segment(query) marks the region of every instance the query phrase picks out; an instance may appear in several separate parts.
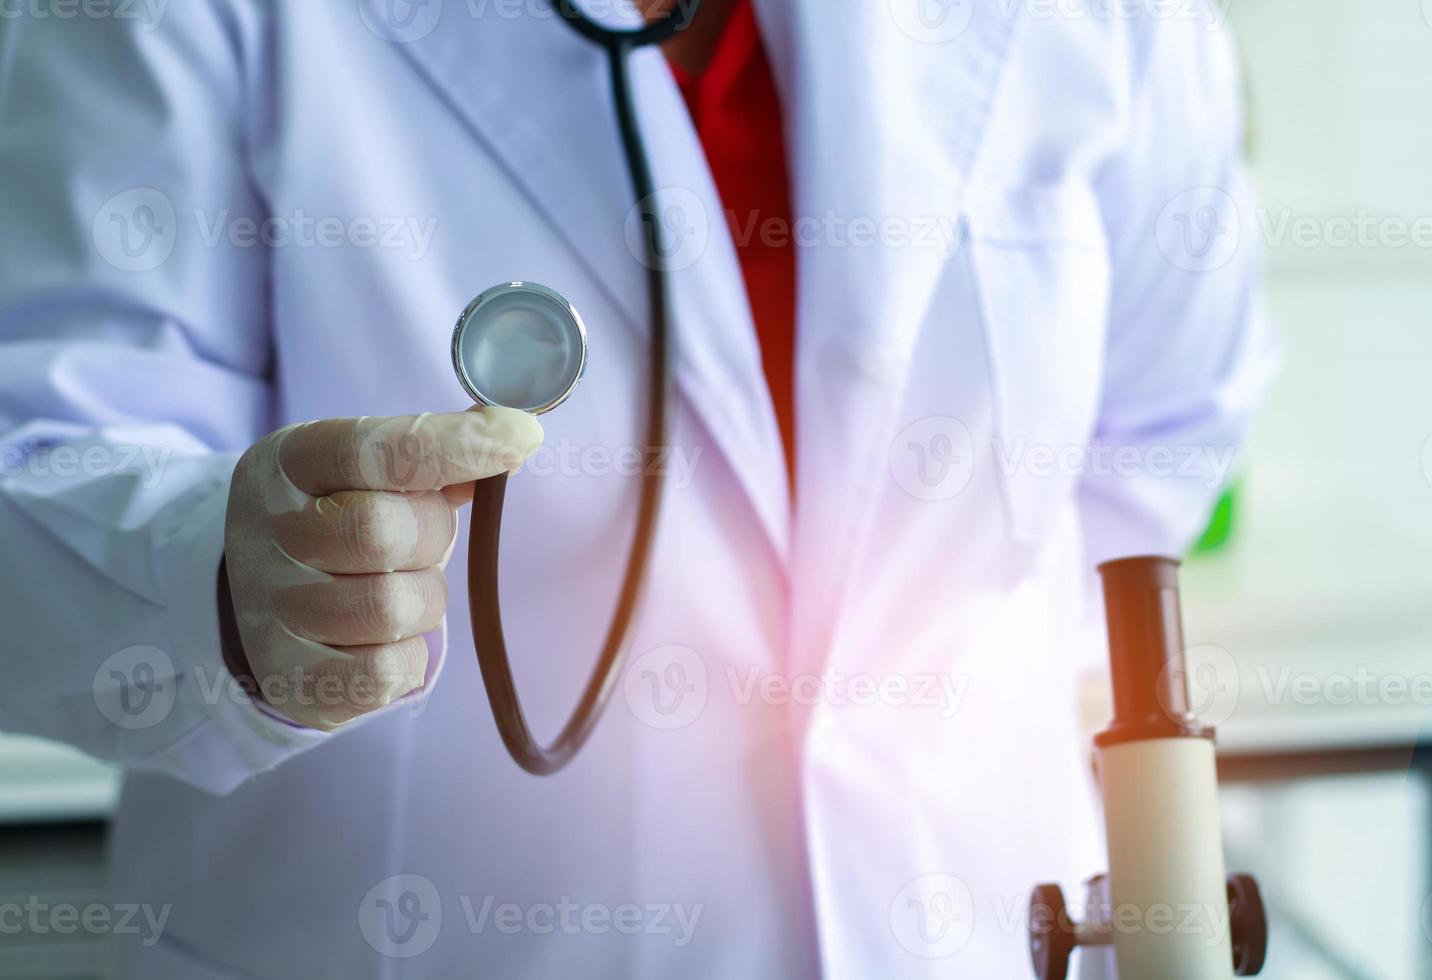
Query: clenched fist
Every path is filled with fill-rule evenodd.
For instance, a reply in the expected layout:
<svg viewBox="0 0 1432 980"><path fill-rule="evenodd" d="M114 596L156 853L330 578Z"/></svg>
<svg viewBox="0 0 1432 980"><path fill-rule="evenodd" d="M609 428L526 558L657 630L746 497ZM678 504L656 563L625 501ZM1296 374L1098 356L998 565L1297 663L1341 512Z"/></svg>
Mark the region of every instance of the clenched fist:
<svg viewBox="0 0 1432 980"><path fill-rule="evenodd" d="M259 441L242 456L233 475L225 528L225 557L232 604L245 658L263 699L300 725L327 730L387 704L423 685L429 655L423 634L437 627L446 609L447 594L444 572L458 529L456 508L472 500L472 481L514 470L541 443L542 429L534 417L515 410L486 407L463 413L315 421L284 428Z"/></svg>

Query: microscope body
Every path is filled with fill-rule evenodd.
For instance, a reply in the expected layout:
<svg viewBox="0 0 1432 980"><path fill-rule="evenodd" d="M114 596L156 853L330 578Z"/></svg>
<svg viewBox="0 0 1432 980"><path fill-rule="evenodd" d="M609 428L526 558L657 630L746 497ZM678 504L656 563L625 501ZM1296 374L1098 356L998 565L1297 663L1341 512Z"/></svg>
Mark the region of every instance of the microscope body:
<svg viewBox="0 0 1432 980"><path fill-rule="evenodd" d="M1115 952L1121 980L1228 980L1234 974L1226 880L1217 805L1217 783L1212 740L1195 736L1126 741L1098 749L1109 859L1108 888Z"/></svg>
<svg viewBox="0 0 1432 980"><path fill-rule="evenodd" d="M1036 887L1030 901L1030 949L1039 980L1064 980L1075 948L1113 946L1119 980L1224 980L1260 972L1266 949L1266 918L1256 883L1248 875L1225 876L1213 729L1202 726L1190 709L1180 616L1176 560L1144 556L1101 564L1109 638L1115 714L1109 726L1095 737L1095 758L1104 809L1109 872L1086 881L1084 921L1073 921L1058 885Z"/></svg>

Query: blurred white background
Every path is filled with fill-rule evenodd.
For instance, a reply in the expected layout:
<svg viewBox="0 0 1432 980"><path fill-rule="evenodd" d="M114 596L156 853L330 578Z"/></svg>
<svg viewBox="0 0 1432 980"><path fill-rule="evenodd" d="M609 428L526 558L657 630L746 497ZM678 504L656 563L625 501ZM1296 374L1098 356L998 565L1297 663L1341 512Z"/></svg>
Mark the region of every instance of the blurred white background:
<svg viewBox="0 0 1432 980"><path fill-rule="evenodd" d="M1286 347L1285 371L1254 437L1230 546L1189 563L1185 575L1188 640L1229 652L1237 671L1212 663L1204 677L1222 685L1230 718L1220 733L1229 750L1303 752L1397 744L1432 732L1432 319L1432 1L1231 0L1229 15L1243 53L1251 116L1252 159L1264 199L1270 310ZM1404 767L1381 775L1240 785L1224 789L1231 863L1259 874L1276 918L1267 976L1287 980L1357 977L1397 980L1432 977L1432 939L1427 902L1432 889L1431 816L1426 781ZM1371 231L1343 248L1334 243L1359 222ZM1422 227L1422 244L1411 244L1405 225ZM1226 699L1230 679L1238 697Z"/></svg>

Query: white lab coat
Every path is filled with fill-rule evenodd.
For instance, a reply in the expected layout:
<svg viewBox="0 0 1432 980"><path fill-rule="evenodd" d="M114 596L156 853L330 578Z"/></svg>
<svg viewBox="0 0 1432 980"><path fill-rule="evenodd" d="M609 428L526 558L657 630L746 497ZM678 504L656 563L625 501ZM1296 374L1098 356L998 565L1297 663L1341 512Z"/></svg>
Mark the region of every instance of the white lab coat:
<svg viewBox="0 0 1432 980"><path fill-rule="evenodd" d="M547 447L509 489L502 558L505 620L528 710L550 734L574 702L609 616L631 529L636 488L625 447L639 446L648 323L643 270L626 243L631 202L601 55L535 3L189 0L107 16L24 15L0 23L0 426L7 455L0 493L0 603L6 627L0 725L69 742L130 771L112 833L114 899L169 909L163 934L115 937L119 978L591 977L1025 977L1024 900L1032 884L1100 871L1100 837L1073 691L1075 669L1101 655L1088 639L1091 563L1118 554L1181 551L1199 525L1267 374L1271 347L1255 313L1255 264L1229 41L1200 5L1164 18L1062 6L1053 18L982 0L934 15L914 2L756 2L785 114L798 247L797 500L789 501L781 447L734 249L700 146L659 53L639 52L633 67L666 225L683 233L672 263L677 360L673 475L623 686L587 749L560 775L539 780L516 769L498 743L468 637L462 537L452 565L444 659L427 692L330 736L285 725L221 691L214 593L229 473L238 452L291 420L463 409L447 346L454 315L480 289L509 278L550 283L581 309L592 336L588 376L569 403L545 418ZM1127 451L1124 466L1070 464L1092 439Z"/></svg>

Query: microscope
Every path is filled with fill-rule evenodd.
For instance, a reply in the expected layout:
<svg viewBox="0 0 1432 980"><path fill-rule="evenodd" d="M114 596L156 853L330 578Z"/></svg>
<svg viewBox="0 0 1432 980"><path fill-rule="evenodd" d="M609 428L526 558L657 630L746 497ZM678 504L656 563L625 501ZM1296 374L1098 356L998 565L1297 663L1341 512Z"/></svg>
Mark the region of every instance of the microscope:
<svg viewBox="0 0 1432 980"><path fill-rule="evenodd" d="M1114 719L1094 740L1094 756L1104 809L1109 871L1085 880L1083 921L1075 921L1058 884L1036 886L1029 904L1029 942L1035 975L1041 980L1065 980L1075 948L1113 948L1119 980L1223 980L1260 973L1267 949L1267 918L1258 887L1251 875L1224 873L1213 728L1202 725L1191 709L1181 625L1177 560L1136 556L1099 565L1105 603L1113 687Z"/></svg>

